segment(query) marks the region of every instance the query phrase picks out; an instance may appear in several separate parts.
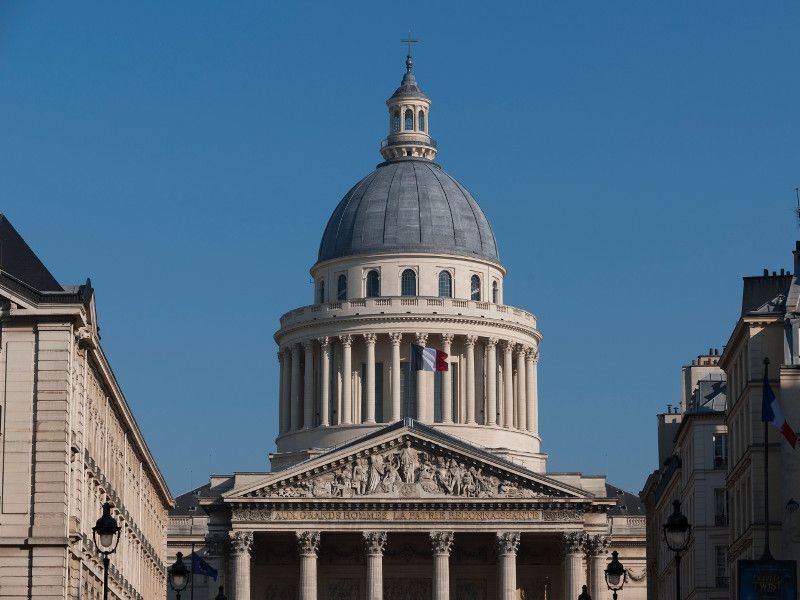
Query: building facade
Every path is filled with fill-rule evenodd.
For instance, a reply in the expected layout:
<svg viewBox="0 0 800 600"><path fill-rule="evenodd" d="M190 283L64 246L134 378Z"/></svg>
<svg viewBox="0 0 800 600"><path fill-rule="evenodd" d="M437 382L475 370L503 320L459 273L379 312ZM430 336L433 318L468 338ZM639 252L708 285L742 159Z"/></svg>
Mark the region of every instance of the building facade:
<svg viewBox="0 0 800 600"><path fill-rule="evenodd" d="M151 455L100 345L93 290L89 281L80 286L63 286L57 282L4 216L0 215L0 500L0 597L12 599L98 599L102 597L102 559L92 541L92 529L105 501L113 504L113 514L122 528L109 579L110 598L152 600L164 597L167 514L174 501Z"/></svg>
<svg viewBox="0 0 800 600"><path fill-rule="evenodd" d="M798 331L800 320L800 282L796 276L800 267L800 241L794 251L794 275L783 270L743 279L742 313L728 341L720 361L729 382L729 406L727 424L730 435L730 455L727 484L730 520L730 532L728 558L732 580L736 581L738 560L760 558L764 550L766 529L769 528L771 553L777 559L800 560L800 516L797 509L800 498L800 460L798 454L772 426L768 427L769 477L769 523L765 520L764 489L764 425L761 420L761 413L765 359L769 359L769 381L789 424L796 428L800 426L800 349ZM731 585L731 598L737 598L736 585Z"/></svg>
<svg viewBox="0 0 800 600"><path fill-rule="evenodd" d="M648 597L652 600L666 600L676 597L675 557L664 541L662 527L673 510L673 500L680 500L682 511L692 524L692 537L682 559L681 582L681 597L687 599L724 599L729 597L729 583L727 557L728 541L728 524L726 486L728 443L726 420L727 387L724 373L718 365L720 357L718 351L710 350L708 354L700 356L682 369L682 396L680 405L658 416L659 460L660 468L649 477L641 494L646 509L648 529L647 544Z"/></svg>
<svg viewBox="0 0 800 600"><path fill-rule="evenodd" d="M221 573L228 596L237 599L449 599L576 598L586 583L595 600L607 598L604 572L611 550L618 550L629 574L625 599L645 598L644 514L637 498L608 485L602 476L548 472L539 431L537 369L541 337L534 314L503 303L505 272L488 219L468 190L433 161L439 149L430 130L430 101L419 87L409 57L401 85L387 102L388 135L379 149L385 161L350 190L335 209L322 236L317 263L310 270L316 285L311 303L282 315L276 337L280 367L277 451L271 455L272 471L213 477L207 485L180 498L170 520L169 553L189 552L192 542ZM447 354L447 370L433 373L411 369L411 344L435 347ZM212 598L217 589L203 577L198 583L204 598Z"/></svg>

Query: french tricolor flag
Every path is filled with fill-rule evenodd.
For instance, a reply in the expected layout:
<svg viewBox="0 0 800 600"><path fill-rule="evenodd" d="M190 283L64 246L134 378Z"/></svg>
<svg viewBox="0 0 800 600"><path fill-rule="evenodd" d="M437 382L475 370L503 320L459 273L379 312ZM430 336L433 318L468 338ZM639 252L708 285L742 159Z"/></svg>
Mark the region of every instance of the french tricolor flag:
<svg viewBox="0 0 800 600"><path fill-rule="evenodd" d="M763 384L762 416L761 421L770 423L779 430L793 448L796 448L797 440L797 436L795 432L785 419L778 401L770 387L766 372L765 372Z"/></svg>
<svg viewBox="0 0 800 600"><path fill-rule="evenodd" d="M411 344L411 355L410 359L412 371L448 371L448 354L434 348L419 346L421 345Z"/></svg>

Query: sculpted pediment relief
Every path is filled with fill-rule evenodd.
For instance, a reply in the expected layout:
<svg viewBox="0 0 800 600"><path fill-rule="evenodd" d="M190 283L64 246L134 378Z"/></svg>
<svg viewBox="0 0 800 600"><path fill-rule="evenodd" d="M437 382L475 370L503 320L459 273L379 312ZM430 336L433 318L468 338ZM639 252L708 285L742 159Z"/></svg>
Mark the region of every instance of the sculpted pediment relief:
<svg viewBox="0 0 800 600"><path fill-rule="evenodd" d="M349 455L334 457L328 462L309 464L306 470L268 481L261 486L237 495L237 499L264 498L307 498L311 499L342 498L534 498L561 498L574 496L531 477L522 476L463 453L457 452L411 435L404 435L371 448L363 449Z"/></svg>

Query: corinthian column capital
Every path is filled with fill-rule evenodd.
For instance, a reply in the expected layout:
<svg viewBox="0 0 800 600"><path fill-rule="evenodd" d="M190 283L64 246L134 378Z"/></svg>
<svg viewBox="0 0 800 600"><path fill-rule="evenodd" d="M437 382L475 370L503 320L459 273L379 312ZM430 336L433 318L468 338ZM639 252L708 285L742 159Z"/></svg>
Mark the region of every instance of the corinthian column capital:
<svg viewBox="0 0 800 600"><path fill-rule="evenodd" d="M415 332L415 338L416 344L425 347L427 342L428 334L429 333L421 333L417 332L416 334Z"/></svg>
<svg viewBox="0 0 800 600"><path fill-rule="evenodd" d="M495 337L490 337L485 342L487 347L496 347L499 341L499 339Z"/></svg>
<svg viewBox="0 0 800 600"><path fill-rule="evenodd" d="M377 338L377 334L373 333L364 333L363 336L366 344L369 345L374 345L376 342Z"/></svg>
<svg viewBox="0 0 800 600"><path fill-rule="evenodd" d="M367 553L374 555L383 554L387 541L387 531L365 531L362 533Z"/></svg>
<svg viewBox="0 0 800 600"><path fill-rule="evenodd" d="M586 550L590 555L599 556L604 556L607 552L609 541L608 535L591 535L586 538Z"/></svg>
<svg viewBox="0 0 800 600"><path fill-rule="evenodd" d="M499 554L516 554L518 550L521 536L519 532L498 532L496 540Z"/></svg>
<svg viewBox="0 0 800 600"><path fill-rule="evenodd" d="M230 547L232 554L236 555L239 554L250 554L252 550L253 538L253 531L234 530L229 533Z"/></svg>
<svg viewBox="0 0 800 600"><path fill-rule="evenodd" d="M298 543L298 549L301 556L316 556L319 549L320 539L321 535L319 531L297 531L296 535Z"/></svg>
<svg viewBox="0 0 800 600"><path fill-rule="evenodd" d="M451 344L454 338L454 334L450 333L442 333L441 336L442 341L443 345L446 344Z"/></svg>
<svg viewBox="0 0 800 600"><path fill-rule="evenodd" d="M432 550L434 554L449 554L453 544L454 536L454 532L450 531L431 531L429 535L431 542Z"/></svg>
<svg viewBox="0 0 800 600"><path fill-rule="evenodd" d="M478 336L473 334L469 334L465 336L465 342L468 348L469 347L474 347L475 344L478 340Z"/></svg>
<svg viewBox="0 0 800 600"><path fill-rule="evenodd" d="M566 554L578 554L584 551L587 536L582 532L568 532L563 534L562 543Z"/></svg>
<svg viewBox="0 0 800 600"><path fill-rule="evenodd" d="M324 351L328 350L330 345L330 339L328 336L325 336L317 338L317 342L319 343L321 349Z"/></svg>
<svg viewBox="0 0 800 600"><path fill-rule="evenodd" d="M392 346L397 346L401 343L402 337L403 334L399 332L393 332L389 333L390 342L391 342Z"/></svg>
<svg viewBox="0 0 800 600"><path fill-rule="evenodd" d="M341 344L345 347L350 347L352 344L352 335L349 334L339 335L339 340Z"/></svg>

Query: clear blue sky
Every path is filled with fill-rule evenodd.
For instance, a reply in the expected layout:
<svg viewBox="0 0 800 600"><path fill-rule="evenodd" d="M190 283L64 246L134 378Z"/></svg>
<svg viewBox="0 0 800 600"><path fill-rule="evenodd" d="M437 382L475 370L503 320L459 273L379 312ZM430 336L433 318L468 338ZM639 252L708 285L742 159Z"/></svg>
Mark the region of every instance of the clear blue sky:
<svg viewBox="0 0 800 600"><path fill-rule="evenodd" d="M537 313L543 336L540 367L541 431L551 470L608 473L612 482L637 492L656 463L655 414L679 399L680 366L707 347L724 345L738 315L742 276L791 266L791 250L798 231L792 213L800 153L799 5L795 2L543 3L227 3L213 2L61 3L4 0L0 5L0 207L62 283L75 283L91 275L96 291L104 345L143 431L175 494L202 483L210 471L264 470L276 431L276 348L272 338L280 314L313 299L308 275L327 218L342 195L380 160L377 149L386 127L385 101L402 76L404 49L398 41L410 26L419 39L415 73L432 100L431 125L444 167L472 191L491 220L508 270L506 301Z"/></svg>

